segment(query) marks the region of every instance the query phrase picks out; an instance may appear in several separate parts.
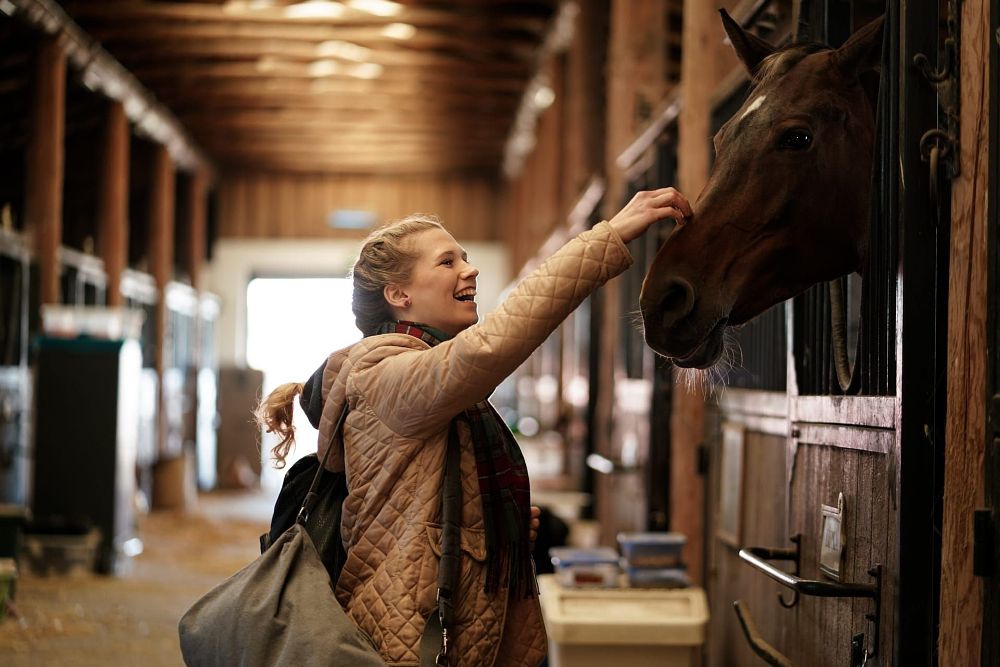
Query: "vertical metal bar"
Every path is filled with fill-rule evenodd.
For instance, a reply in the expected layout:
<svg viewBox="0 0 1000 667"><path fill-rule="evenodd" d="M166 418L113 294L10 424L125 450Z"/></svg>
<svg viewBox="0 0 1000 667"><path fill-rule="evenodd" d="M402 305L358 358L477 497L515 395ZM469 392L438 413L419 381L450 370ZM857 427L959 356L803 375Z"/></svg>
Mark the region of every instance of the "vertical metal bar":
<svg viewBox="0 0 1000 667"><path fill-rule="evenodd" d="M890 16L899 29L886 33L895 41L893 70L899 77L887 98L899 132L890 134L897 143L888 153L894 166L901 170L893 181L907 186L889 191L899 193L887 201L887 221L898 221L898 261L895 272L899 277L896 296L889 301L897 329L890 356L899 404L898 443L893 454L897 462L899 509L895 561L898 565L893 665L937 665L937 617L940 570L937 560L940 549L940 532L934 519L939 501L936 476L940 475L944 420L934 391L946 375L945 361L934 323L947 307L947 295L937 291L940 270L947 274L947 253L942 257L936 234L937 224L929 203L929 172L919 153L920 136L939 122L937 93L913 64L916 53L937 54L939 49L939 26L938 3L927 0L904 0L890 4ZM890 235L887 243L896 248L897 236Z"/></svg>

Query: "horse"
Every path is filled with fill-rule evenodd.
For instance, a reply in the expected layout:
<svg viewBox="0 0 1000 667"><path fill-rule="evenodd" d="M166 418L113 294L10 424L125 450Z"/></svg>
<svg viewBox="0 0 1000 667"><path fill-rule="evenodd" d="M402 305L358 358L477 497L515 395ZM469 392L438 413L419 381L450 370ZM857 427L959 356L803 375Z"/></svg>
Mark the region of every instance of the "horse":
<svg viewBox="0 0 1000 667"><path fill-rule="evenodd" d="M644 279L639 303L646 344L681 368L709 369L725 354L726 329L744 324L770 307L800 293L814 284L859 271L867 252L871 168L875 141L875 111L862 84L862 76L880 63L883 17L858 30L837 50L819 44L795 44L780 49L746 31L722 9L722 22L736 53L751 77L754 86L741 108L713 137L717 161L687 223L678 225L656 255Z"/></svg>

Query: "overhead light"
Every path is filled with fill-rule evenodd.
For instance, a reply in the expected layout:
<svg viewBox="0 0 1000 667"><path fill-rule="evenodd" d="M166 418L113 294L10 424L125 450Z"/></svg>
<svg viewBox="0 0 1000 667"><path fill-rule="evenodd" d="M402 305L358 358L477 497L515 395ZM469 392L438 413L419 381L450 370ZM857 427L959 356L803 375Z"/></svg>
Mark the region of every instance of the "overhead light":
<svg viewBox="0 0 1000 667"><path fill-rule="evenodd" d="M223 11L227 13L236 14L243 12L265 9L274 8L274 0L228 0L223 6Z"/></svg>
<svg viewBox="0 0 1000 667"><path fill-rule="evenodd" d="M349 75L357 78L368 79L374 79L380 76L384 70L383 66L377 63L362 63L352 66L344 71Z"/></svg>
<svg viewBox="0 0 1000 667"><path fill-rule="evenodd" d="M272 72L276 70L278 65L278 59L272 56L263 56L257 60L256 65L257 72Z"/></svg>
<svg viewBox="0 0 1000 667"><path fill-rule="evenodd" d="M316 52L319 57L336 57L357 62L364 62L370 59L371 50L366 47L340 40L328 40L317 45Z"/></svg>
<svg viewBox="0 0 1000 667"><path fill-rule="evenodd" d="M537 109L542 110L551 106L555 99L555 93L548 85L543 85L538 87L533 96L533 101Z"/></svg>
<svg viewBox="0 0 1000 667"><path fill-rule="evenodd" d="M316 78L330 76L337 73L340 69L340 64L332 60L326 59L324 60L318 60L310 63L308 70L310 76Z"/></svg>
<svg viewBox="0 0 1000 667"><path fill-rule="evenodd" d="M417 29L412 25L404 23L392 23L385 26L380 33L385 36L394 39L403 40L407 40L413 37Z"/></svg>
<svg viewBox="0 0 1000 667"><path fill-rule="evenodd" d="M402 4L388 0L348 0L347 4L352 8L357 10L362 11L378 16L394 16L402 10Z"/></svg>
<svg viewBox="0 0 1000 667"><path fill-rule="evenodd" d="M336 18L341 16L344 11L344 6L339 2L335 2L331 0L306 0L305 2L301 2L286 6L284 9L284 15L289 18L303 19L316 18Z"/></svg>

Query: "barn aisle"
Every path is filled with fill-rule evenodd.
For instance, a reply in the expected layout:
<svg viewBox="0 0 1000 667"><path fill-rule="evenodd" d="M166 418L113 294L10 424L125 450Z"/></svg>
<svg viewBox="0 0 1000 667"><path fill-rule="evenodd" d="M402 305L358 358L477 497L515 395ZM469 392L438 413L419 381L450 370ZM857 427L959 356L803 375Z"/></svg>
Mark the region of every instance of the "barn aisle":
<svg viewBox="0 0 1000 667"><path fill-rule="evenodd" d="M12 667L135 665L151 667L182 665L177 636L177 620L196 598L236 571L257 556L257 537L264 531L271 512L271 500L260 493L207 493L190 512L155 512L142 518L140 534L146 547L121 577L108 577L86 574L65 577L24 575L19 584L15 616L0 621L0 664Z"/></svg>

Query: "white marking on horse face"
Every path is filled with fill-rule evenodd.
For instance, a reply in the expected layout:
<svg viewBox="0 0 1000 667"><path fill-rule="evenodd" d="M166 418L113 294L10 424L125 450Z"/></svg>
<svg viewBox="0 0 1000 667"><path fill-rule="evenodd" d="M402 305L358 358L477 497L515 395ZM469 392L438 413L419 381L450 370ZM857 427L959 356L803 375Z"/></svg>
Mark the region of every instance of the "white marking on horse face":
<svg viewBox="0 0 1000 667"><path fill-rule="evenodd" d="M754 100L747 108L741 116L740 119L741 120L753 112L759 109L762 105L766 99L766 95L761 95Z"/></svg>

